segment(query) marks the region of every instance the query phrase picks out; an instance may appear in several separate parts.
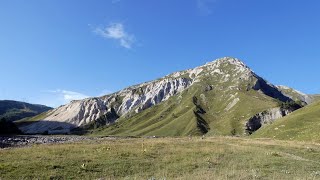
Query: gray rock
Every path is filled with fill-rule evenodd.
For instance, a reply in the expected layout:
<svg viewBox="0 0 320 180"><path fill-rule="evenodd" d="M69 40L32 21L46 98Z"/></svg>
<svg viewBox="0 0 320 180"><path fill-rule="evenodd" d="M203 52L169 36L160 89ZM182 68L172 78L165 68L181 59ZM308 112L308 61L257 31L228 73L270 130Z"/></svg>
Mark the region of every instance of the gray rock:
<svg viewBox="0 0 320 180"><path fill-rule="evenodd" d="M262 127L264 125L273 123L274 121L287 115L294 111L293 110L280 108L274 108L267 110L257 114L251 118L250 118L246 124L246 131L250 134Z"/></svg>

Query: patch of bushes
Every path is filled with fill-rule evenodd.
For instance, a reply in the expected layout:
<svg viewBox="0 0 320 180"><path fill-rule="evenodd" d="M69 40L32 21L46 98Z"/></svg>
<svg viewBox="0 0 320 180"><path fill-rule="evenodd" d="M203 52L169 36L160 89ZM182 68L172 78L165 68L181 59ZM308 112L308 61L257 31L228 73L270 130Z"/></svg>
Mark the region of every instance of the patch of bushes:
<svg viewBox="0 0 320 180"><path fill-rule="evenodd" d="M303 105L302 101L298 100L300 101L285 101L287 102L278 101L279 108L280 107L284 109L288 109L295 110L299 109L303 107Z"/></svg>

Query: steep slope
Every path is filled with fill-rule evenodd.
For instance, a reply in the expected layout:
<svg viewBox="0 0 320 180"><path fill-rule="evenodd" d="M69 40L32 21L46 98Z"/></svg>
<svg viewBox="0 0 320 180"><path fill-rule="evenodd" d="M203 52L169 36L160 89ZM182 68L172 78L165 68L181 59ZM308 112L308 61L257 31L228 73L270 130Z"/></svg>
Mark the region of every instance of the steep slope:
<svg viewBox="0 0 320 180"><path fill-rule="evenodd" d="M33 118L34 121L39 120L39 121L27 126L20 126L20 129L26 133L35 133L52 132L59 133L59 131L65 134L68 130L76 127L85 125L96 120L102 116L106 116L109 118L103 123L106 124L113 123L118 117L132 111L137 113L154 105L166 100L170 97L186 89L192 83L190 79L182 77L177 77L175 78L165 78L149 82L134 86L132 86L118 92L105 96L93 98L89 98L82 100L73 101L67 105L61 106L37 117Z"/></svg>
<svg viewBox="0 0 320 180"><path fill-rule="evenodd" d="M277 98L283 101L290 101L291 99L285 96L274 86L268 83L258 76L238 59L228 58L223 58L192 70L200 73L194 77L192 86L178 95L172 97L167 101L146 110L138 114L131 114L121 117L115 125L98 129L92 133L102 135L108 134L111 135L150 135L171 136L203 134L212 135L242 135L246 133L246 122L254 115L268 109L273 108L278 106ZM184 72L180 72L178 76L185 75ZM192 74L188 73L191 78Z"/></svg>
<svg viewBox="0 0 320 180"><path fill-rule="evenodd" d="M272 124L264 127L255 132L252 137L257 138L265 137L277 139L290 140L298 140L315 141L320 142L320 136L319 132L320 126L320 102L318 101L296 111L289 115L285 117L280 119Z"/></svg>
<svg viewBox="0 0 320 180"><path fill-rule="evenodd" d="M8 100L0 100L0 119L5 118L7 122L8 121L14 121L28 117L31 117L52 109L52 108L42 105L31 104L23 102Z"/></svg>
<svg viewBox="0 0 320 180"><path fill-rule="evenodd" d="M313 95L308 95L294 89L286 86L280 85L276 87L278 87L278 88L281 92L295 101L300 101L305 105L312 103L317 98L312 96Z"/></svg>
<svg viewBox="0 0 320 180"><path fill-rule="evenodd" d="M275 86L269 83L257 75L241 61L235 58L225 57L195 68L170 74L157 80L133 86L112 94L95 98L90 98L78 101L74 101L69 104L60 107L38 117L33 119L41 120L30 125L20 127L25 133L47 132L64 132L75 127L81 127L77 130L97 129L92 133L99 134L128 135L185 135L206 134L210 135L221 134L237 134L241 135L245 133L246 123L251 117L258 113L278 106L278 100L285 102L292 99L286 96ZM114 125L106 126L110 124Z"/></svg>

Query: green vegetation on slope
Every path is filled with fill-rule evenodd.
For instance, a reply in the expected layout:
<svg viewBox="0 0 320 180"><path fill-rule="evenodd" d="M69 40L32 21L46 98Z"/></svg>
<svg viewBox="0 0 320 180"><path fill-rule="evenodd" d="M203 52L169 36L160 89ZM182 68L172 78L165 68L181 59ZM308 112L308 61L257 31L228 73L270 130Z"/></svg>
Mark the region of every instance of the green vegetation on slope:
<svg viewBox="0 0 320 180"><path fill-rule="evenodd" d="M14 123L18 126L27 125L40 120L44 120L43 119L53 113L51 112L53 111L47 111L45 112L44 112L35 116L24 118L20 120L15 121Z"/></svg>
<svg viewBox="0 0 320 180"><path fill-rule="evenodd" d="M292 99L285 96L276 88L255 74L247 67L242 63L237 60L226 58L191 71L184 71L166 76L162 79L170 78L169 79L180 77L185 78L178 87L175 81L163 82L152 81L153 89L145 84L128 87L126 91L122 95L115 93L106 101L108 112L87 124L73 130L75 134L107 135L128 136L169 136L208 135L227 135L242 136L247 134L246 129L246 124L248 120L256 114L281 105L291 106ZM67 117L66 121L72 120L75 124L78 116L83 118L82 110L74 117ZM39 120L47 115L35 117L27 120L29 122ZM192 84L181 92L183 84L187 82ZM91 111L92 114L97 115L97 111ZM278 100L282 102L288 102L279 105Z"/></svg>
<svg viewBox="0 0 320 180"><path fill-rule="evenodd" d="M194 105L192 101L192 97L193 92L189 91L185 91L184 94L190 95L189 98L183 98L175 96L166 101L145 110L137 114L130 114L124 117L121 117L116 124L106 127L101 128L94 131L95 134L102 135L110 134L123 135L153 135L170 136L187 135L190 133L197 134L196 118L195 118L193 110Z"/></svg>
<svg viewBox="0 0 320 180"><path fill-rule="evenodd" d="M320 142L320 135L319 131L320 127L320 102L318 101L294 112L291 114L274 122L273 124L263 127L253 134L253 137L266 137L278 139L293 140L315 141Z"/></svg>
<svg viewBox="0 0 320 180"><path fill-rule="evenodd" d="M95 129L88 131L93 135L109 135L132 136L175 136L198 135L206 134L209 135L245 135L245 124L248 119L254 115L267 109L279 106L276 100L258 91L252 89L255 79L244 81L235 87L232 80L237 77L230 78L230 81L224 81L224 76L218 74L215 76L211 75L203 76L200 82L194 83L191 87L179 94L174 96L163 102L139 113L132 113L121 117L115 124L108 126ZM227 66L225 71L231 74L232 68Z"/></svg>
<svg viewBox="0 0 320 180"><path fill-rule="evenodd" d="M51 108L46 106L40 105L31 104L22 102L7 100L1 100L0 103L0 118L4 118L8 121L14 121L22 119L27 117L31 117L37 115L41 113L49 110L53 108Z"/></svg>
<svg viewBox="0 0 320 180"><path fill-rule="evenodd" d="M123 139L88 141L69 144L43 145L35 145L31 147L0 150L0 179L96 179L100 178L113 179L285 179L316 179L320 178L320 149L318 145L283 141L265 140L252 140L237 138L223 138L225 137L200 139L199 137L189 138Z"/></svg>

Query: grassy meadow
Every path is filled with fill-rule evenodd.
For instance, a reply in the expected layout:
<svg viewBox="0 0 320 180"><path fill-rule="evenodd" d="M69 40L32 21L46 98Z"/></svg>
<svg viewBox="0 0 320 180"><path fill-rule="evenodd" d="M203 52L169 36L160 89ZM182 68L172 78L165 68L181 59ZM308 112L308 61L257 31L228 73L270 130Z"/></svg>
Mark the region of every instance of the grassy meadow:
<svg viewBox="0 0 320 180"><path fill-rule="evenodd" d="M0 149L0 179L320 179L320 144L289 141L282 141L267 139L253 139L222 137L209 137L203 139L199 137L185 137L183 138L134 138L111 140L102 140L86 141L66 144L36 145L28 147L5 149Z"/></svg>
<svg viewBox="0 0 320 180"><path fill-rule="evenodd" d="M269 125L263 127L253 134L252 138L253 137L259 138L260 137L264 137L283 140L290 140L307 141L320 142L320 135L319 131L320 127L320 101L316 102L311 104L303 108L296 111L285 117L280 119Z"/></svg>

